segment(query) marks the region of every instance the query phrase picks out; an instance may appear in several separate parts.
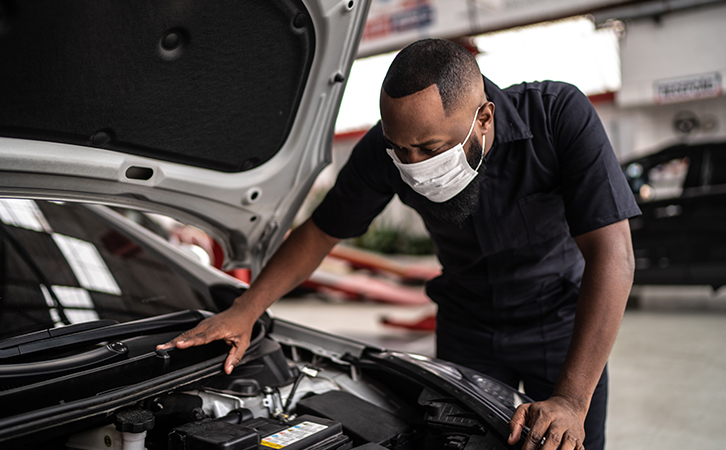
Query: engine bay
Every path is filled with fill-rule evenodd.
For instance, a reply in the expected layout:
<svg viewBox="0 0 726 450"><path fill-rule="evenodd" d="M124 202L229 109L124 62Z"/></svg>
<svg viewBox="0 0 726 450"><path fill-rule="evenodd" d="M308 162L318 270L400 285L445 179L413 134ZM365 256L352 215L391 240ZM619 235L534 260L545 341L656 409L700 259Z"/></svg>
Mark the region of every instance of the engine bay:
<svg viewBox="0 0 726 450"><path fill-rule="evenodd" d="M231 375L220 374L179 390L148 398L134 405L117 410L112 418L114 422L68 435L60 448L84 450L99 449L143 449L196 450L219 449L242 450L275 449L297 450L390 449L480 449L501 448L475 416L453 399L440 396L428 389L408 383L405 379L396 380L396 395L391 391L392 375L339 364L295 347L286 347L271 339L265 339L260 346L264 356L237 367ZM133 440L143 434L143 446ZM377 380L377 376L385 376L385 386Z"/></svg>
<svg viewBox="0 0 726 450"><path fill-rule="evenodd" d="M228 349L222 342L185 350L154 350L156 344L176 335L176 331L136 336L110 343L95 343L93 351L86 347L63 350L77 361L80 350L92 353L100 346L113 346L118 356L88 369L55 375L31 370L38 364L57 368L65 359L6 365L0 376L16 371L15 382L21 382L18 370L25 369L31 384L13 386L6 375L0 398L9 409L0 415L0 445L4 448L37 448L47 450L86 450L107 449L130 450L253 450L270 449L305 450L392 449L396 450L505 449L506 419L501 410L512 411L515 391L457 368L415 355L391 353L288 323L269 320L259 323L244 359L228 376L219 369ZM445 380L469 377L501 402L498 410L495 403L487 405ZM89 333L98 333L108 326L62 336L66 345L72 335L77 345L83 345ZM199 320L192 311L166 316L160 322ZM16 348L28 350L33 341L23 337L18 347L3 346L6 352ZM142 322L113 326L137 329ZM42 341L53 350L53 339ZM47 413L43 421L33 422L42 413Z"/></svg>

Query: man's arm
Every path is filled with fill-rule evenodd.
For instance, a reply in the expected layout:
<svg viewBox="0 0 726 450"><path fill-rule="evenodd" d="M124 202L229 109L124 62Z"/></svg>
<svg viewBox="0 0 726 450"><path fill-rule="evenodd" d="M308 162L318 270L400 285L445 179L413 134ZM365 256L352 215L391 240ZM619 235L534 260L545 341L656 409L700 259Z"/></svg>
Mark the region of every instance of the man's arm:
<svg viewBox="0 0 726 450"><path fill-rule="evenodd" d="M180 349L201 345L217 340L223 340L232 347L224 365L225 371L228 375L241 360L249 344L254 323L272 303L304 281L318 266L322 260L340 240L325 233L309 219L291 233L270 260L258 277L245 293L236 299L230 308L201 322L194 328L183 333L174 339L156 348L167 348L175 346Z"/></svg>
<svg viewBox="0 0 726 450"><path fill-rule="evenodd" d="M578 300L573 334L566 359L552 396L546 401L522 405L517 410L510 423L511 434L508 443L513 444L520 440L523 425L530 426L530 432L522 450L537 450L543 437L547 439L541 450L553 450L560 448L564 450L581 449L585 435L584 421L590 405L590 401L611 351L620 326L633 280L634 262L629 224L627 219L578 236L575 240L586 262Z"/></svg>

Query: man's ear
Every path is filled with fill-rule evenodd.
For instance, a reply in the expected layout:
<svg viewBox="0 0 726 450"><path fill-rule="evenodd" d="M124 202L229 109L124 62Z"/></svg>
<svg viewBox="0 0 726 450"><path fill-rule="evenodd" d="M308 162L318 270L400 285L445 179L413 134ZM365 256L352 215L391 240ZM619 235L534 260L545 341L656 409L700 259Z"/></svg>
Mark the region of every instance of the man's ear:
<svg viewBox="0 0 726 450"><path fill-rule="evenodd" d="M488 101L485 105L480 108L478 115L478 120L480 128L483 134L487 134L493 125L494 121L494 115L495 105L492 101Z"/></svg>

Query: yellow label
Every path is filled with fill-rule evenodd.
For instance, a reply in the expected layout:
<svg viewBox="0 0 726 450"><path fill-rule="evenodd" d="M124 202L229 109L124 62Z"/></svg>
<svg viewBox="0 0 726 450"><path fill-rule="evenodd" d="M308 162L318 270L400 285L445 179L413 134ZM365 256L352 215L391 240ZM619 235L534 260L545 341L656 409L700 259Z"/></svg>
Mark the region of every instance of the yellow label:
<svg viewBox="0 0 726 450"><path fill-rule="evenodd" d="M329 427L328 426L306 421L301 423L297 424L268 436L264 437L261 441L261 445L277 449L281 449L287 446L302 440L319 432Z"/></svg>

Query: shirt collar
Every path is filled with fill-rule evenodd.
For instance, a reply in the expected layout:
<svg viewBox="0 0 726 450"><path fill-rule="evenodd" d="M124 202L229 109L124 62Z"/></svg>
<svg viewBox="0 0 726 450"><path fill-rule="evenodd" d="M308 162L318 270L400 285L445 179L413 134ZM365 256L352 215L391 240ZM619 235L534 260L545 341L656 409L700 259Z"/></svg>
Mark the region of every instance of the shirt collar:
<svg viewBox="0 0 726 450"><path fill-rule="evenodd" d="M495 135L497 142L502 143L525 139L531 139L533 135L527 125L523 120L512 102L505 92L500 89L499 87L483 76L485 91L488 100L493 102L495 105L494 119L495 123Z"/></svg>

